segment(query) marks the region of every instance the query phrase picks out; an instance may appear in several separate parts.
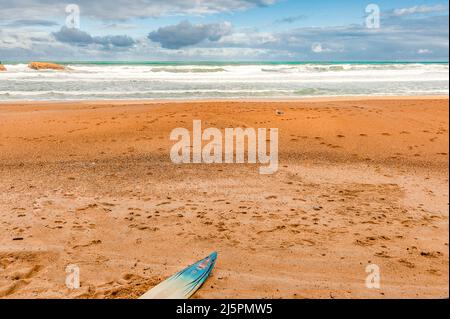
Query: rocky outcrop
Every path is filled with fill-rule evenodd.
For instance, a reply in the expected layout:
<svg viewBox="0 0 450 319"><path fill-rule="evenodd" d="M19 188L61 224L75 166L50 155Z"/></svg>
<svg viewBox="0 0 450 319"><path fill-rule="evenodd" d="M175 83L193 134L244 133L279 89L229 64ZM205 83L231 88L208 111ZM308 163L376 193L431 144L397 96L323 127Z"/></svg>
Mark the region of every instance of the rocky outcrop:
<svg viewBox="0 0 450 319"><path fill-rule="evenodd" d="M28 67L34 70L43 70L47 69L54 70L63 70L67 69L63 66L58 64L53 63L41 62L31 62Z"/></svg>
<svg viewBox="0 0 450 319"><path fill-rule="evenodd" d="M1 63L0 66L0 71L7 71L7 70Z"/></svg>

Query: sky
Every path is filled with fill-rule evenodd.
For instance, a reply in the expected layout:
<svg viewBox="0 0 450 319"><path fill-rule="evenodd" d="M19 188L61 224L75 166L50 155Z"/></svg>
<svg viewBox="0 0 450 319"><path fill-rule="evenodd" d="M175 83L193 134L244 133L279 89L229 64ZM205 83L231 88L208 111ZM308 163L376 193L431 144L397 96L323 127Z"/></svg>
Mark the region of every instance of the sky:
<svg viewBox="0 0 450 319"><path fill-rule="evenodd" d="M448 19L449 9L448 1L386 0L363 1L357 0L324 1L277 0L68 0L0 0L1 15L0 22L0 61L25 61L34 60L59 61L294 61L448 61L449 51Z"/></svg>

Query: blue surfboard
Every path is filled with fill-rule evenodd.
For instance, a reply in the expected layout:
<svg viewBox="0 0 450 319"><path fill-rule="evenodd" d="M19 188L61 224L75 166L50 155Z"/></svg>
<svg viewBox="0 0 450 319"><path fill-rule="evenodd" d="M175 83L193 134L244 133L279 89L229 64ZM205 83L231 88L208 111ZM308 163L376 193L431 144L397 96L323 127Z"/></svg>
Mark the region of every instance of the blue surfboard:
<svg viewBox="0 0 450 319"><path fill-rule="evenodd" d="M202 285L208 277L212 270L217 259L217 253L213 252L212 254L179 272L159 284L140 297L139 299L189 299Z"/></svg>

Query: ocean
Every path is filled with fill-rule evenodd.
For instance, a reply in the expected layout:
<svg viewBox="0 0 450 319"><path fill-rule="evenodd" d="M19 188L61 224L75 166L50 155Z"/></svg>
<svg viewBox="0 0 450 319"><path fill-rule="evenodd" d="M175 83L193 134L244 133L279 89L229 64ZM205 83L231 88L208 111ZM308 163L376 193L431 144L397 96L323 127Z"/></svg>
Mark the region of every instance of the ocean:
<svg viewBox="0 0 450 319"><path fill-rule="evenodd" d="M25 63L5 63L7 72L0 72L0 101L92 100L145 99L152 100L223 99L293 99L315 97L360 96L402 96L449 95L449 63L401 63L387 62L369 63L365 62L347 63L308 63L286 62L258 63L218 63L214 62L196 63L142 62L85 62L61 63L68 67L68 71L37 71L29 69Z"/></svg>

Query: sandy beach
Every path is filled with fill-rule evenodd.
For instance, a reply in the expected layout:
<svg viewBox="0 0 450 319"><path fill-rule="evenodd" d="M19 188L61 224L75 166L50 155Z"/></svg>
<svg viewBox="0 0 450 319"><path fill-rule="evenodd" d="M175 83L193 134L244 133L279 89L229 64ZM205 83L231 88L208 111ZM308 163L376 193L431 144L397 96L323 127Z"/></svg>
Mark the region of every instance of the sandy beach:
<svg viewBox="0 0 450 319"><path fill-rule="evenodd" d="M194 298L449 298L448 214L449 102L448 97L419 98L350 98L290 101L107 102L21 103L0 103L0 298L135 298L177 271L215 251L219 254L215 270ZM227 128L236 127L279 128L279 171L273 175L260 175L256 166L251 164L175 165L170 160L170 131L176 127L192 128L192 120L200 119L205 127ZM65 286L67 265L76 265L80 267L81 288L73 291ZM365 284L369 264L378 264L381 274L381 289L368 289Z"/></svg>

